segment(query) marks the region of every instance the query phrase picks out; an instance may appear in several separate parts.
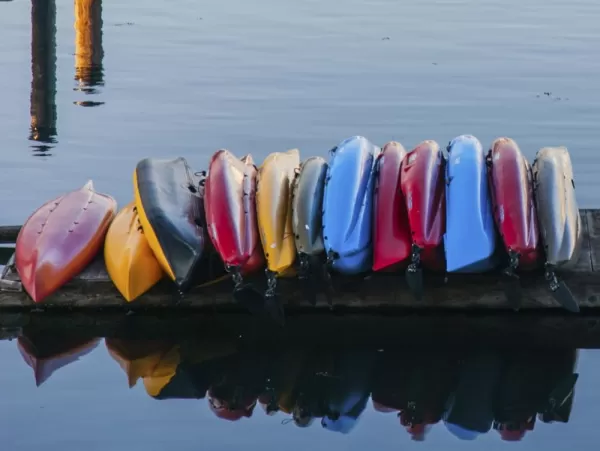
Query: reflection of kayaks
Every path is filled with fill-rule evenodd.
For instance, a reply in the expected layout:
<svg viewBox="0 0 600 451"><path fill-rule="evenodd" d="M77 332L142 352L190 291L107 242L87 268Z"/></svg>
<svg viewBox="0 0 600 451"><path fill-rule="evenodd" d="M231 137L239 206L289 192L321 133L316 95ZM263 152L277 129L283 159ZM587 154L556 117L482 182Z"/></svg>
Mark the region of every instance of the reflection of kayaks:
<svg viewBox="0 0 600 451"><path fill-rule="evenodd" d="M69 281L86 267L101 249L106 232L116 213L117 203L112 197L96 192L91 180L82 187L46 203L32 214L25 223L19 233L16 242L15 265L24 288L35 302L41 302Z"/></svg>
<svg viewBox="0 0 600 451"><path fill-rule="evenodd" d="M302 285L307 288L306 295L313 303L316 299L316 285L322 282L321 278L324 260L324 247L322 231L322 213L323 195L328 166L326 160L321 157L311 157L302 163L296 174L294 181L292 200L292 223L294 236L300 264L299 278L305 281Z"/></svg>
<svg viewBox="0 0 600 451"><path fill-rule="evenodd" d="M285 152L274 152L267 157L259 168L256 198L256 205L258 216L258 223L262 245L267 261L267 279L268 287L266 295L267 302L278 304L275 295L276 277L292 275L295 273L293 266L296 259L296 250L292 222L292 190L296 170L300 164L299 149L292 149ZM278 312L270 312L282 319L282 313L279 305L276 305Z"/></svg>
<svg viewBox="0 0 600 451"><path fill-rule="evenodd" d="M353 429L366 406L370 395L372 370L376 355L369 350L355 350L351 351L343 351L335 354L336 367L332 385L327 397L327 406L328 414L321 419L321 426L331 431L347 434Z"/></svg>
<svg viewBox="0 0 600 451"><path fill-rule="evenodd" d="M146 157L138 163L134 173L134 183L135 201L140 222L151 249L167 275L175 282L181 291L188 289L192 283L195 273L199 266L205 249L205 223L204 208L200 188L200 178L195 175L185 159L161 160Z"/></svg>
<svg viewBox="0 0 600 451"><path fill-rule="evenodd" d="M451 141L448 147L447 183L446 190L446 232L444 241L447 269L450 273L455 272L478 273L493 269L496 264L495 254L497 237L494 221L487 175L485 156L480 142L472 135L461 135Z"/></svg>
<svg viewBox="0 0 600 451"><path fill-rule="evenodd" d="M446 160L436 141L427 140L422 142L407 154L402 161L401 187L407 207L408 215L412 237L412 248L411 263L407 269L406 276L409 286L416 296L420 297L423 288L422 273L421 267L432 270L442 270L446 267L443 246L443 238L445 231L446 210L445 195L445 180Z"/></svg>
<svg viewBox="0 0 600 451"><path fill-rule="evenodd" d="M159 400L172 399L204 399L211 382L219 376L224 363L236 350L235 342L212 340L205 342L193 340L189 342L183 342L179 345L173 346L167 352L163 354L158 364L151 373L144 376L144 385L148 394L155 399Z"/></svg>
<svg viewBox="0 0 600 451"><path fill-rule="evenodd" d="M373 271L396 269L406 266L411 255L411 249L412 241L410 227L404 195L401 189L401 164L406 152L403 146L397 142L389 142L384 147L377 160L376 167L377 175L375 184L373 217L374 223L373 228Z"/></svg>
<svg viewBox="0 0 600 451"><path fill-rule="evenodd" d="M520 303L520 292L518 285L517 269L527 270L535 268L541 251L540 246L536 209L534 200L531 167L521 152L517 144L511 138L497 138L492 144L487 157L488 175L495 222L509 257L509 267L503 272L508 278L507 295L517 308Z"/></svg>
<svg viewBox="0 0 600 451"><path fill-rule="evenodd" d="M494 398L500 380L503 360L497 353L489 351L470 355L462 366L456 389L450 396L444 416L444 424L451 433L461 440L474 440L481 434L485 434L492 428L494 417Z"/></svg>
<svg viewBox="0 0 600 451"><path fill-rule="evenodd" d="M213 156L210 163L208 175L206 179L204 199L208 232L214 246L227 268L234 276L235 289L241 289L242 275L254 273L264 265L264 258L259 235L255 203L257 170L250 155L238 159L227 150L219 150Z"/></svg>
<svg viewBox="0 0 600 451"><path fill-rule="evenodd" d="M539 150L532 165L534 184L534 189L540 229L545 251L546 278L550 281L550 288L556 299L568 310L578 312L579 306L566 285L557 279L555 269L568 269L576 264L581 250L582 242L582 226L575 193L575 186L572 166L568 150L564 147L547 147Z"/></svg>
<svg viewBox="0 0 600 451"><path fill-rule="evenodd" d="M296 386L302 374L303 366L306 360L306 352L303 350L287 350L281 355L274 357L272 366L273 370L272 376L269 376L266 390L259 396L258 400L267 415L271 415L279 411L289 414L293 412L296 394Z"/></svg>
<svg viewBox="0 0 600 451"><path fill-rule="evenodd" d="M323 234L328 263L333 270L346 274L360 274L372 268L372 217L375 161L381 149L363 137L355 136L345 140L331 151L332 155L329 165L323 203Z"/></svg>
<svg viewBox="0 0 600 451"><path fill-rule="evenodd" d="M374 372L372 397L374 409L382 412L397 411L400 423L410 435L413 440L422 441L433 425L439 422L442 417L447 399L455 384L458 368L456 356L446 350L435 352L421 349L417 350L386 351L381 354L379 363Z"/></svg>
<svg viewBox="0 0 600 451"><path fill-rule="evenodd" d="M159 281L164 274L145 237L135 209L135 203L131 202L118 213L107 231L104 246L104 257L108 274L115 285L127 301L133 301L147 291Z"/></svg>
<svg viewBox="0 0 600 451"><path fill-rule="evenodd" d="M17 344L19 350L26 363L34 370L36 385L39 386L47 380L54 372L63 367L78 360L85 355L89 353L98 345L100 338L85 338L73 336L47 336L39 337L23 335L18 337Z"/></svg>
<svg viewBox="0 0 600 451"><path fill-rule="evenodd" d="M127 375L129 387L134 387L139 378L150 377L168 351L173 348L173 344L164 341L156 340L128 340L113 338L105 338L105 344L110 356L117 362Z"/></svg>

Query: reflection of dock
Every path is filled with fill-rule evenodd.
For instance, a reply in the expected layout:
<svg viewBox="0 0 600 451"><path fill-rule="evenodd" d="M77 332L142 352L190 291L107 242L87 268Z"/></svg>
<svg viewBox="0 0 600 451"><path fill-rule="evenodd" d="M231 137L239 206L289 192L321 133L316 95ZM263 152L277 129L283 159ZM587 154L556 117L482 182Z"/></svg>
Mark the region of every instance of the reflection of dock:
<svg viewBox="0 0 600 451"><path fill-rule="evenodd" d="M79 83L75 90L88 94L96 94L100 91L96 88L104 85L102 33L102 0L75 0L74 12L75 18L75 80ZM89 101L79 101L75 104L86 106L95 106L103 104L103 102Z"/></svg>
<svg viewBox="0 0 600 451"><path fill-rule="evenodd" d="M56 5L55 0L32 0L31 16L32 26L31 56L32 76L30 105L31 125L29 139L40 143L35 149L46 152L56 140L57 131L56 127L57 113L55 97L56 93Z"/></svg>
<svg viewBox="0 0 600 451"><path fill-rule="evenodd" d="M398 416L395 428L404 428L412 440L426 440L431 428L445 428L459 440L475 440L483 434L493 433L504 441L519 441L527 438L540 422L548 424L570 422L576 394L578 349L571 347L536 346L496 347L483 339L475 346L465 346L451 339L445 342L411 341L408 346L397 346L397 342L389 342L380 346L307 341L293 346L274 339L260 346L252 337L185 337L171 333L150 339L105 337L104 343L117 371L125 373L120 386L137 386L155 401L177 399L203 403L218 419L230 421L252 421L256 416L278 414L302 428L322 428L332 432L351 433L362 418L370 401L374 421L388 415ZM47 380L53 372L93 353L100 340L88 329L83 334L54 328L43 328L34 322L23 327L15 343L25 361L34 371L37 386ZM171 332L180 328L173 322ZM135 325L127 330L135 332Z"/></svg>

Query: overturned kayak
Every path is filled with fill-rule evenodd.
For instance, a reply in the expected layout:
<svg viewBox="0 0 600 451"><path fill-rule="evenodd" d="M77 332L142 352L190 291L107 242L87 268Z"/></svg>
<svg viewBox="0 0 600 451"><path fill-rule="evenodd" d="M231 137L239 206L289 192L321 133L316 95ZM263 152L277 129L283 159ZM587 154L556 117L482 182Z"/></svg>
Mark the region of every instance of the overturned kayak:
<svg viewBox="0 0 600 451"><path fill-rule="evenodd" d="M410 259L412 242L409 220L404 195L401 189L401 164L407 152L399 142L389 142L383 148L377 159L376 166L376 177L374 194L373 223L373 271L394 270L405 267Z"/></svg>
<svg viewBox="0 0 600 451"><path fill-rule="evenodd" d="M238 299L251 287L243 285L243 276L254 273L262 267L265 261L259 235L255 202L257 170L250 154L238 160L232 153L226 150L219 150L212 156L205 184L204 202L209 237L224 263L228 271L232 273L234 281L234 293Z"/></svg>
<svg viewBox="0 0 600 451"><path fill-rule="evenodd" d="M283 320L283 312L280 304L275 294L277 276L286 276L295 274L294 265L296 258L296 249L292 221L292 194L295 172L301 163L298 149L292 149L285 152L275 152L267 156L259 169L257 185L256 204L261 242L267 262L267 282L268 286L266 294L265 305L273 317L279 321Z"/></svg>
<svg viewBox="0 0 600 451"><path fill-rule="evenodd" d="M292 195L292 226L300 265L299 278L306 281L302 286L307 289L305 293L311 302L316 302L316 287L323 282L322 277L325 260L324 244L322 230L322 214L323 196L328 165L325 159L321 157L311 157L302 163L295 176Z"/></svg>
<svg viewBox="0 0 600 451"><path fill-rule="evenodd" d="M25 222L16 239L15 264L23 286L34 302L41 302L60 288L83 270L93 259L102 247L107 230L116 213L117 205L115 200L110 196L99 193L94 190L92 181L88 181L84 186L46 203L34 212Z"/></svg>
<svg viewBox="0 0 600 451"><path fill-rule="evenodd" d="M567 147L545 147L538 151L532 166L534 183L534 188L539 224L545 252L546 279L550 281L550 288L554 296L566 310L578 312L579 306L564 282L558 280L555 271L561 269L569 269L576 264L581 250L582 242L582 226L576 198L572 166Z"/></svg>
<svg viewBox="0 0 600 451"><path fill-rule="evenodd" d="M408 219L412 238L411 261L406 273L407 282L413 293L419 298L423 290L422 271L421 267L435 271L442 271L445 267L445 261L443 245L443 239L445 232L446 209L445 188L445 182L446 160L437 142L430 139L422 142L405 156L402 163L401 188L407 208Z"/></svg>
<svg viewBox="0 0 600 451"><path fill-rule="evenodd" d="M162 160L151 158L142 159L137 165L134 174L134 183L135 203L140 222L151 249L165 272L174 281L181 292L190 288L197 270L201 264L206 238L204 210L200 187L201 180L192 170L185 159L180 157L172 160Z"/></svg>
<svg viewBox="0 0 600 451"><path fill-rule="evenodd" d="M447 270L449 272L479 273L493 269L497 265L495 252L497 237L495 227L488 182L485 156L480 141L470 135L461 135L450 142L447 149L449 154L448 159L446 182L446 231L444 242Z"/></svg>
<svg viewBox="0 0 600 451"><path fill-rule="evenodd" d="M541 252L537 219L537 213L535 205L531 167L521 152L515 141L509 138L502 137L494 140L487 156L488 172L490 191L496 225L509 258L509 264L503 273L507 277L506 294L517 309L522 301L516 271L534 269L537 265Z"/></svg>
<svg viewBox="0 0 600 451"><path fill-rule="evenodd" d="M107 270L109 276L119 291L128 302L133 301L151 288L163 277L164 273L152 251L144 235L135 207L135 203L131 202L118 213L107 231L104 246L104 257Z"/></svg>
<svg viewBox="0 0 600 451"><path fill-rule="evenodd" d="M373 195L375 175L375 162L381 149L359 135L345 140L331 151L332 155L328 171L323 203L323 237L327 254L328 266L339 273L350 275L365 272L372 268L372 225Z"/></svg>

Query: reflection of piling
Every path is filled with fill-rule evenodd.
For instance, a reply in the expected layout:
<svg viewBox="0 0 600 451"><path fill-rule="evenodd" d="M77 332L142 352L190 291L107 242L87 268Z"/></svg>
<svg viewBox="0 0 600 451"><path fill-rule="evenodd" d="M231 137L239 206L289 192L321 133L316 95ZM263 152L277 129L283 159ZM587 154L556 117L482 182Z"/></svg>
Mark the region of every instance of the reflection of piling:
<svg viewBox="0 0 600 451"><path fill-rule="evenodd" d="M102 62L104 54L102 44L102 0L75 0L75 23L74 27L76 32L75 45L75 80L79 82L78 90L91 94L96 93L95 86L103 85L103 69Z"/></svg>
<svg viewBox="0 0 600 451"><path fill-rule="evenodd" d="M32 0L31 16L32 24L31 58L32 62L32 81L30 103L31 126L30 133L30 139L44 143L55 143L57 114L55 99L56 91L56 7L55 0ZM42 145L41 150L47 147Z"/></svg>

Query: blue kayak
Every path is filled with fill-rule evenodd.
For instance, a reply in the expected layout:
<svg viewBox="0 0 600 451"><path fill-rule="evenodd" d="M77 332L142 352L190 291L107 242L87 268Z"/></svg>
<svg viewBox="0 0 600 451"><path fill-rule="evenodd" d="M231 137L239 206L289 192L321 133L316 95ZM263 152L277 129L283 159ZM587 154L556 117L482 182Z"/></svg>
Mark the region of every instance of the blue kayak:
<svg viewBox="0 0 600 451"><path fill-rule="evenodd" d="M368 271L372 265L372 217L375 161L381 149L363 137L355 136L345 140L332 150L332 156L328 168L323 203L323 237L329 265L336 271L345 274L357 274Z"/></svg>
<svg viewBox="0 0 600 451"><path fill-rule="evenodd" d="M461 135L450 142L447 149L449 154L446 172L446 233L444 237L444 244L447 267L447 272L457 272L474 273L483 272L493 269L497 264L495 251L497 238L489 189L485 156L480 142L472 135Z"/></svg>

